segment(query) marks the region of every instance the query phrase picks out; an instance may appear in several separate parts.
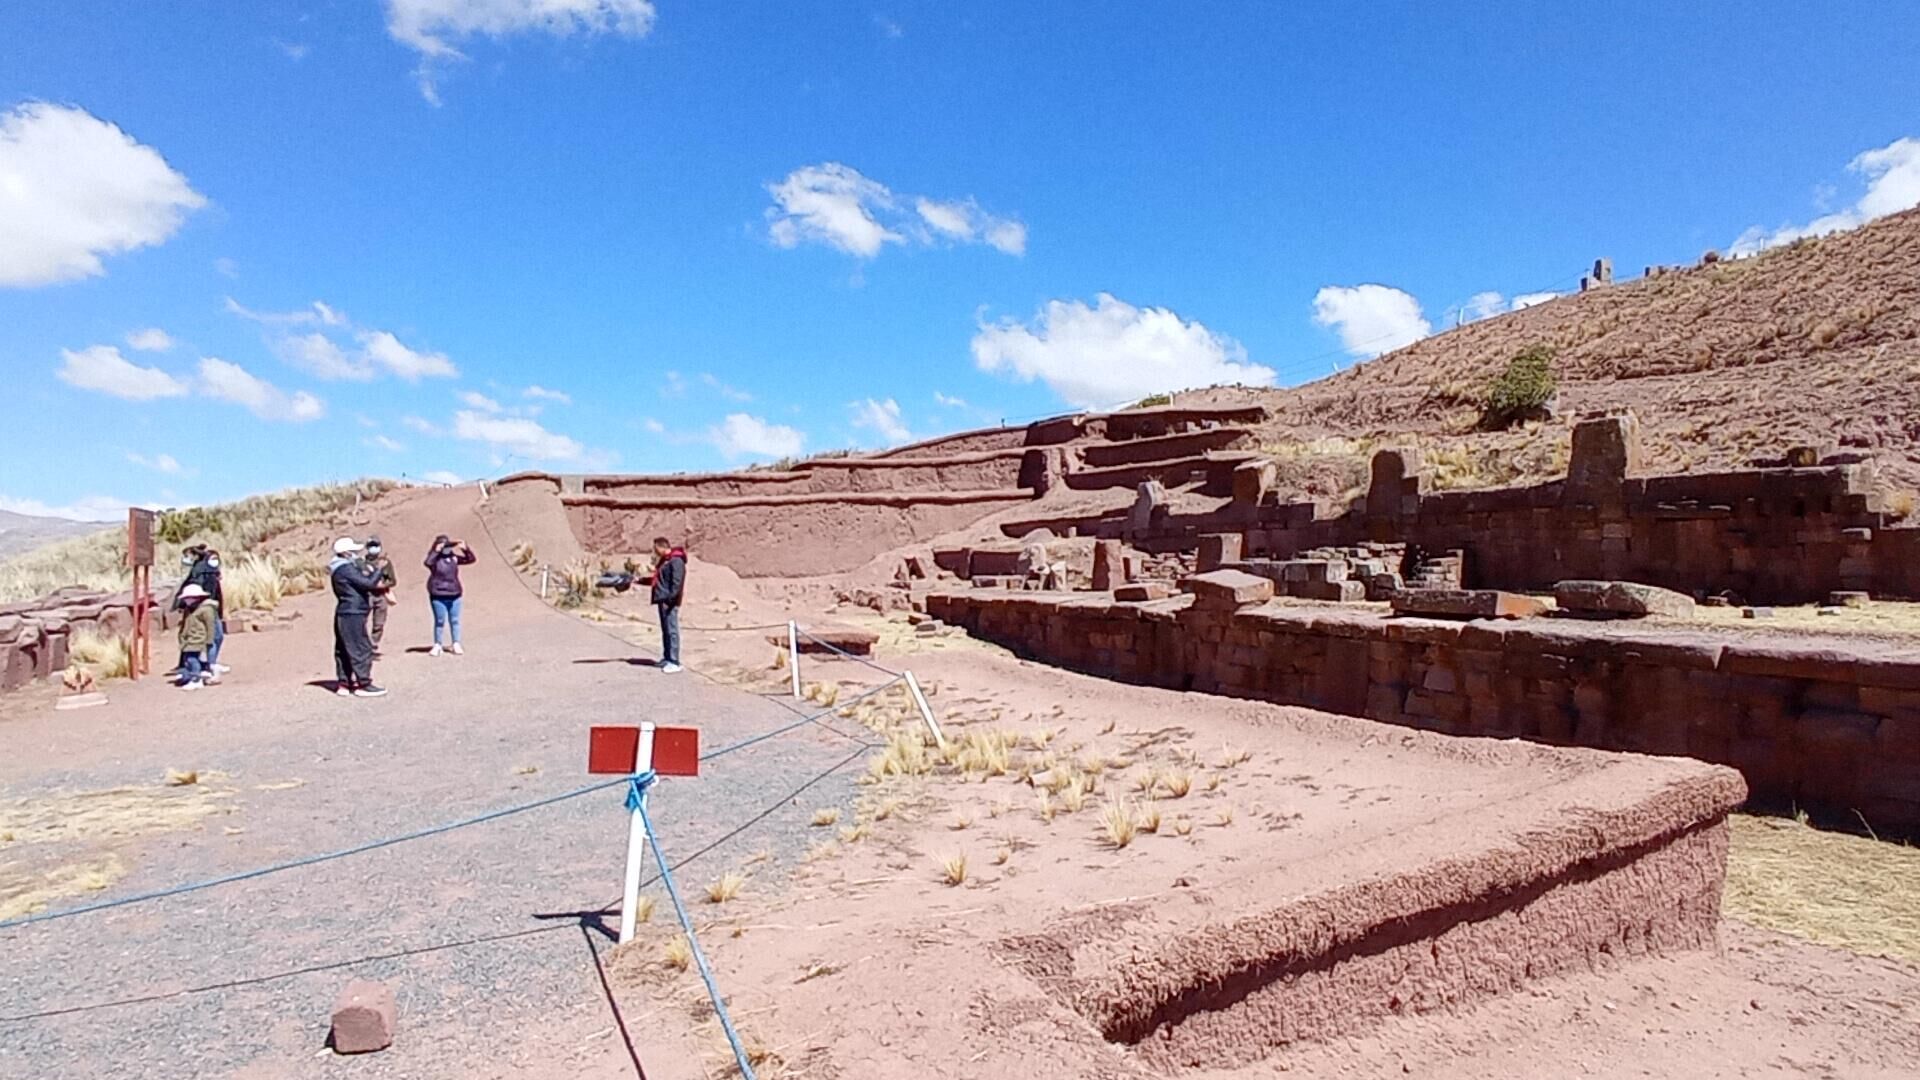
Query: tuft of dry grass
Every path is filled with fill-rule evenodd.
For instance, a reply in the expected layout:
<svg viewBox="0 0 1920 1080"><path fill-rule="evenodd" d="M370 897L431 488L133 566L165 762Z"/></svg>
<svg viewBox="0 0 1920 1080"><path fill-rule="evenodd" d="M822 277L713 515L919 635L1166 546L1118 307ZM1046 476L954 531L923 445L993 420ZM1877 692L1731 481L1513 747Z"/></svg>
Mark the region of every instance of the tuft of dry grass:
<svg viewBox="0 0 1920 1080"><path fill-rule="evenodd" d="M677 935L667 941L663 949L662 961L664 965L676 971L684 972L692 965L693 956L691 944L684 935Z"/></svg>
<svg viewBox="0 0 1920 1080"><path fill-rule="evenodd" d="M1028 744L1034 751L1044 751L1052 740L1060 734L1060 729L1047 727L1042 727L1031 730L1027 738Z"/></svg>
<svg viewBox="0 0 1920 1080"><path fill-rule="evenodd" d="M882 800L875 805L872 812L872 819L876 821L886 820L893 816L900 808L900 800L890 798Z"/></svg>
<svg viewBox="0 0 1920 1080"><path fill-rule="evenodd" d="M198 770L177 770L170 768L165 773L165 783L170 786L188 786L198 784L200 780L200 774Z"/></svg>
<svg viewBox="0 0 1920 1080"><path fill-rule="evenodd" d="M1078 813L1084 808L1086 797L1091 789L1092 777L1083 776L1061 790L1060 794L1062 807L1069 813Z"/></svg>
<svg viewBox="0 0 1920 1080"><path fill-rule="evenodd" d="M957 854L943 858L941 862L941 879L948 887L956 887L964 884L968 876L967 857L963 854Z"/></svg>
<svg viewBox="0 0 1920 1080"><path fill-rule="evenodd" d="M1235 814L1233 808L1229 805L1221 809L1216 815L1215 824L1220 827L1225 827L1229 826L1233 823Z"/></svg>
<svg viewBox="0 0 1920 1080"><path fill-rule="evenodd" d="M656 906L655 898L649 895L641 895L637 900L635 907L635 918L637 923L646 923L650 922Z"/></svg>
<svg viewBox="0 0 1920 1080"><path fill-rule="evenodd" d="M1055 819L1058 811L1047 789L1041 789L1036 792L1037 806L1037 812L1043 821L1050 823Z"/></svg>
<svg viewBox="0 0 1920 1080"><path fill-rule="evenodd" d="M839 830L839 839L846 844L852 844L864 839L871 833L871 827L868 823L863 822Z"/></svg>
<svg viewBox="0 0 1920 1080"><path fill-rule="evenodd" d="M972 826L973 820L971 816L963 813L956 815L949 825L950 830L955 831L963 831L968 829Z"/></svg>
<svg viewBox="0 0 1920 1080"><path fill-rule="evenodd" d="M1134 779L1134 788L1136 792L1145 795L1151 795L1159 785L1161 777L1158 768L1150 766Z"/></svg>
<svg viewBox="0 0 1920 1080"><path fill-rule="evenodd" d="M522 571L530 570L535 564L537 560L536 550L531 543L523 541L513 545L510 551L510 564L516 569Z"/></svg>
<svg viewBox="0 0 1920 1080"><path fill-rule="evenodd" d="M728 872L707 886L706 895L709 903L721 904L735 899L743 889L746 880L745 875L738 872Z"/></svg>
<svg viewBox="0 0 1920 1080"><path fill-rule="evenodd" d="M1223 769L1232 769L1251 760L1252 754L1249 750L1235 748L1230 745L1224 745L1219 765Z"/></svg>
<svg viewBox="0 0 1920 1080"><path fill-rule="evenodd" d="M1176 819L1173 823L1173 830L1178 836L1185 837L1190 836L1193 831L1194 826L1191 820L1183 817Z"/></svg>
<svg viewBox="0 0 1920 1080"><path fill-rule="evenodd" d="M1192 784L1191 774L1185 771L1175 771L1162 775L1161 782L1163 787L1169 796L1176 799L1183 798L1190 792Z"/></svg>
<svg viewBox="0 0 1920 1080"><path fill-rule="evenodd" d="M1151 834L1157 834L1161 828L1162 820L1162 814L1157 805L1150 804L1140 812L1137 820L1140 831Z"/></svg>
<svg viewBox="0 0 1920 1080"><path fill-rule="evenodd" d="M130 644L127 637L120 635L102 634L92 626L73 635L69 643L69 660L86 671L99 681L127 677L131 670Z"/></svg>
<svg viewBox="0 0 1920 1080"><path fill-rule="evenodd" d="M1728 818L1732 835L1722 909L1728 917L1819 943L1869 955L1883 955L1920 965L1920 848L1820 830L1789 819L1736 814Z"/></svg>
<svg viewBox="0 0 1920 1080"><path fill-rule="evenodd" d="M824 807L815 810L811 817L810 823L812 827L829 827L835 825L840 820L841 812L838 807Z"/></svg>
<svg viewBox="0 0 1920 1080"><path fill-rule="evenodd" d="M1108 842L1116 849L1124 849L1133 841L1139 828L1139 823L1130 804L1124 799L1109 800L1103 809L1101 816L1102 831Z"/></svg>

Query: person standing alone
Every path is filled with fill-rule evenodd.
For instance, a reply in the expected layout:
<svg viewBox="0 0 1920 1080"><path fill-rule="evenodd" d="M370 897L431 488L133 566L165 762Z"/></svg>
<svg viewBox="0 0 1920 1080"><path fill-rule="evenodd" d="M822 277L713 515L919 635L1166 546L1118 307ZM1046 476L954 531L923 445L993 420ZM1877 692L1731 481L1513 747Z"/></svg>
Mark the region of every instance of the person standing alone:
<svg viewBox="0 0 1920 1080"><path fill-rule="evenodd" d="M449 651L455 655L463 655L460 624L462 594L459 567L472 564L477 560L471 548L462 541L453 540L443 534L436 538L424 562L428 572L428 591L434 619L434 642L429 655L438 656L443 655L442 640L443 627L449 632Z"/></svg>
<svg viewBox="0 0 1920 1080"><path fill-rule="evenodd" d="M361 546L350 538L342 537L334 543L334 557L330 564L330 582L336 601L334 628L336 671L336 694L343 696L382 697L387 691L371 681L374 647L367 631L373 596L380 583L379 575L360 560Z"/></svg>
<svg viewBox="0 0 1920 1080"><path fill-rule="evenodd" d="M386 555L378 537L370 537L365 544L364 565L378 576L380 584L373 594L371 600L372 607L369 622L369 634L376 659L380 656L380 648L389 611L392 605L392 591L397 585L397 576L390 557Z"/></svg>
<svg viewBox="0 0 1920 1080"><path fill-rule="evenodd" d="M666 538L658 537L653 541L656 564L651 589L651 600L658 608L663 636L662 654L659 669L664 673L681 672L679 612L684 593L686 578L686 554L683 548L672 546Z"/></svg>

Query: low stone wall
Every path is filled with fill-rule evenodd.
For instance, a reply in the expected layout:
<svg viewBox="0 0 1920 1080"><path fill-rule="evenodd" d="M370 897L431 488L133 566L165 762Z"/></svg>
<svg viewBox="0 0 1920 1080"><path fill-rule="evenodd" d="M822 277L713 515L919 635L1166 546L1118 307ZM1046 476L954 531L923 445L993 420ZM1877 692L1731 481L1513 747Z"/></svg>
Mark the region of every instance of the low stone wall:
<svg viewBox="0 0 1920 1080"><path fill-rule="evenodd" d="M1920 833L1920 651L1838 636L1715 635L1676 627L1603 625L1565 619L1465 623L1386 616L1357 608L1262 605L1226 610L1197 606L1191 596L1140 604L1114 602L1109 594L974 591L930 595L928 614L1038 660L1130 682L1301 705L1452 734L1521 738L1550 743L1696 758L1740 769L1760 807L1801 809L1851 823L1856 812L1881 833Z"/></svg>
<svg viewBox="0 0 1920 1080"><path fill-rule="evenodd" d="M960 529L989 514L1030 500L1032 493L1021 489L961 492L894 492L760 496L721 499L617 498L594 495L561 496L570 527L586 551L607 556L637 555L650 551L654 536L670 536L701 558L725 565L743 576L806 576L853 570L881 554Z"/></svg>
<svg viewBox="0 0 1920 1080"><path fill-rule="evenodd" d="M66 589L39 599L0 606L0 690L14 690L35 680L56 676L68 666L70 642L74 636L90 630L103 636L130 635L133 624L132 593L110 596L81 589Z"/></svg>

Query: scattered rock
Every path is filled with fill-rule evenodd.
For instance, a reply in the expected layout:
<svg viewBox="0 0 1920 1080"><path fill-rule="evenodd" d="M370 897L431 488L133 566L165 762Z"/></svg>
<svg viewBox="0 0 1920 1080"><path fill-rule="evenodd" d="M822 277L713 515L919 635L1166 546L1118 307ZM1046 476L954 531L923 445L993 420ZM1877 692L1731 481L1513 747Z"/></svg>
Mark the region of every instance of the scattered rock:
<svg viewBox="0 0 1920 1080"><path fill-rule="evenodd" d="M1113 590L1115 600L1125 602L1143 602L1167 599L1173 595L1173 590L1167 583L1158 581L1150 581L1121 585Z"/></svg>
<svg viewBox="0 0 1920 1080"><path fill-rule="evenodd" d="M330 1045L337 1054L357 1054L383 1050L392 1044L397 1016L393 990L381 983L357 979L348 984L336 1001L332 1015Z"/></svg>
<svg viewBox="0 0 1920 1080"><path fill-rule="evenodd" d="M1274 594L1274 585L1271 580L1238 570L1219 569L1186 577L1181 583L1182 590L1193 594L1199 607L1232 609L1271 600Z"/></svg>
<svg viewBox="0 0 1920 1080"><path fill-rule="evenodd" d="M1751 619L1772 618L1775 610L1769 606L1751 606L1742 608L1742 618Z"/></svg>
<svg viewBox="0 0 1920 1080"><path fill-rule="evenodd" d="M1543 599L1496 590L1465 590L1409 589L1395 594L1391 601L1394 614L1455 618L1523 618L1543 615L1550 610L1549 603Z"/></svg>
<svg viewBox="0 0 1920 1080"><path fill-rule="evenodd" d="M1869 606L1871 602L1869 593L1862 591L1834 591L1829 594L1826 601L1827 605L1833 607L1856 608L1864 608Z"/></svg>
<svg viewBox="0 0 1920 1080"><path fill-rule="evenodd" d="M1554 585L1554 596L1558 607L1564 611L1581 615L1642 617L1647 616L1688 617L1694 613L1695 603L1691 598L1675 591L1639 583L1622 581L1568 580Z"/></svg>

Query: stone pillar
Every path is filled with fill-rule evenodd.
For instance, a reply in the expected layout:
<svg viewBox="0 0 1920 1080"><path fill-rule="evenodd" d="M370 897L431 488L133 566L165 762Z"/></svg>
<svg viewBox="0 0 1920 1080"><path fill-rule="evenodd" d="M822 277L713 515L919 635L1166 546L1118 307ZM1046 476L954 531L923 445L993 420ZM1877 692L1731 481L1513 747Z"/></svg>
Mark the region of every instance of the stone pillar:
<svg viewBox="0 0 1920 1080"><path fill-rule="evenodd" d="M1108 591L1127 582L1122 545L1119 540L1103 539L1096 542L1093 553L1092 586L1095 591Z"/></svg>
<svg viewBox="0 0 1920 1080"><path fill-rule="evenodd" d="M1625 478L1639 470L1641 462L1638 419L1632 413L1582 420L1573 429L1569 468L1565 489L1565 501L1577 504L1600 504L1619 501Z"/></svg>
<svg viewBox="0 0 1920 1080"><path fill-rule="evenodd" d="M1168 513L1168 495L1163 485L1158 480L1149 480L1138 485L1136 502L1129 512L1128 527L1130 535L1138 537L1147 535Z"/></svg>
<svg viewBox="0 0 1920 1080"><path fill-rule="evenodd" d="M1369 519L1411 519L1417 516L1420 496L1424 493L1424 476L1421 471L1421 458L1418 449L1385 449L1377 452L1372 459L1372 477L1366 501L1366 514Z"/></svg>

